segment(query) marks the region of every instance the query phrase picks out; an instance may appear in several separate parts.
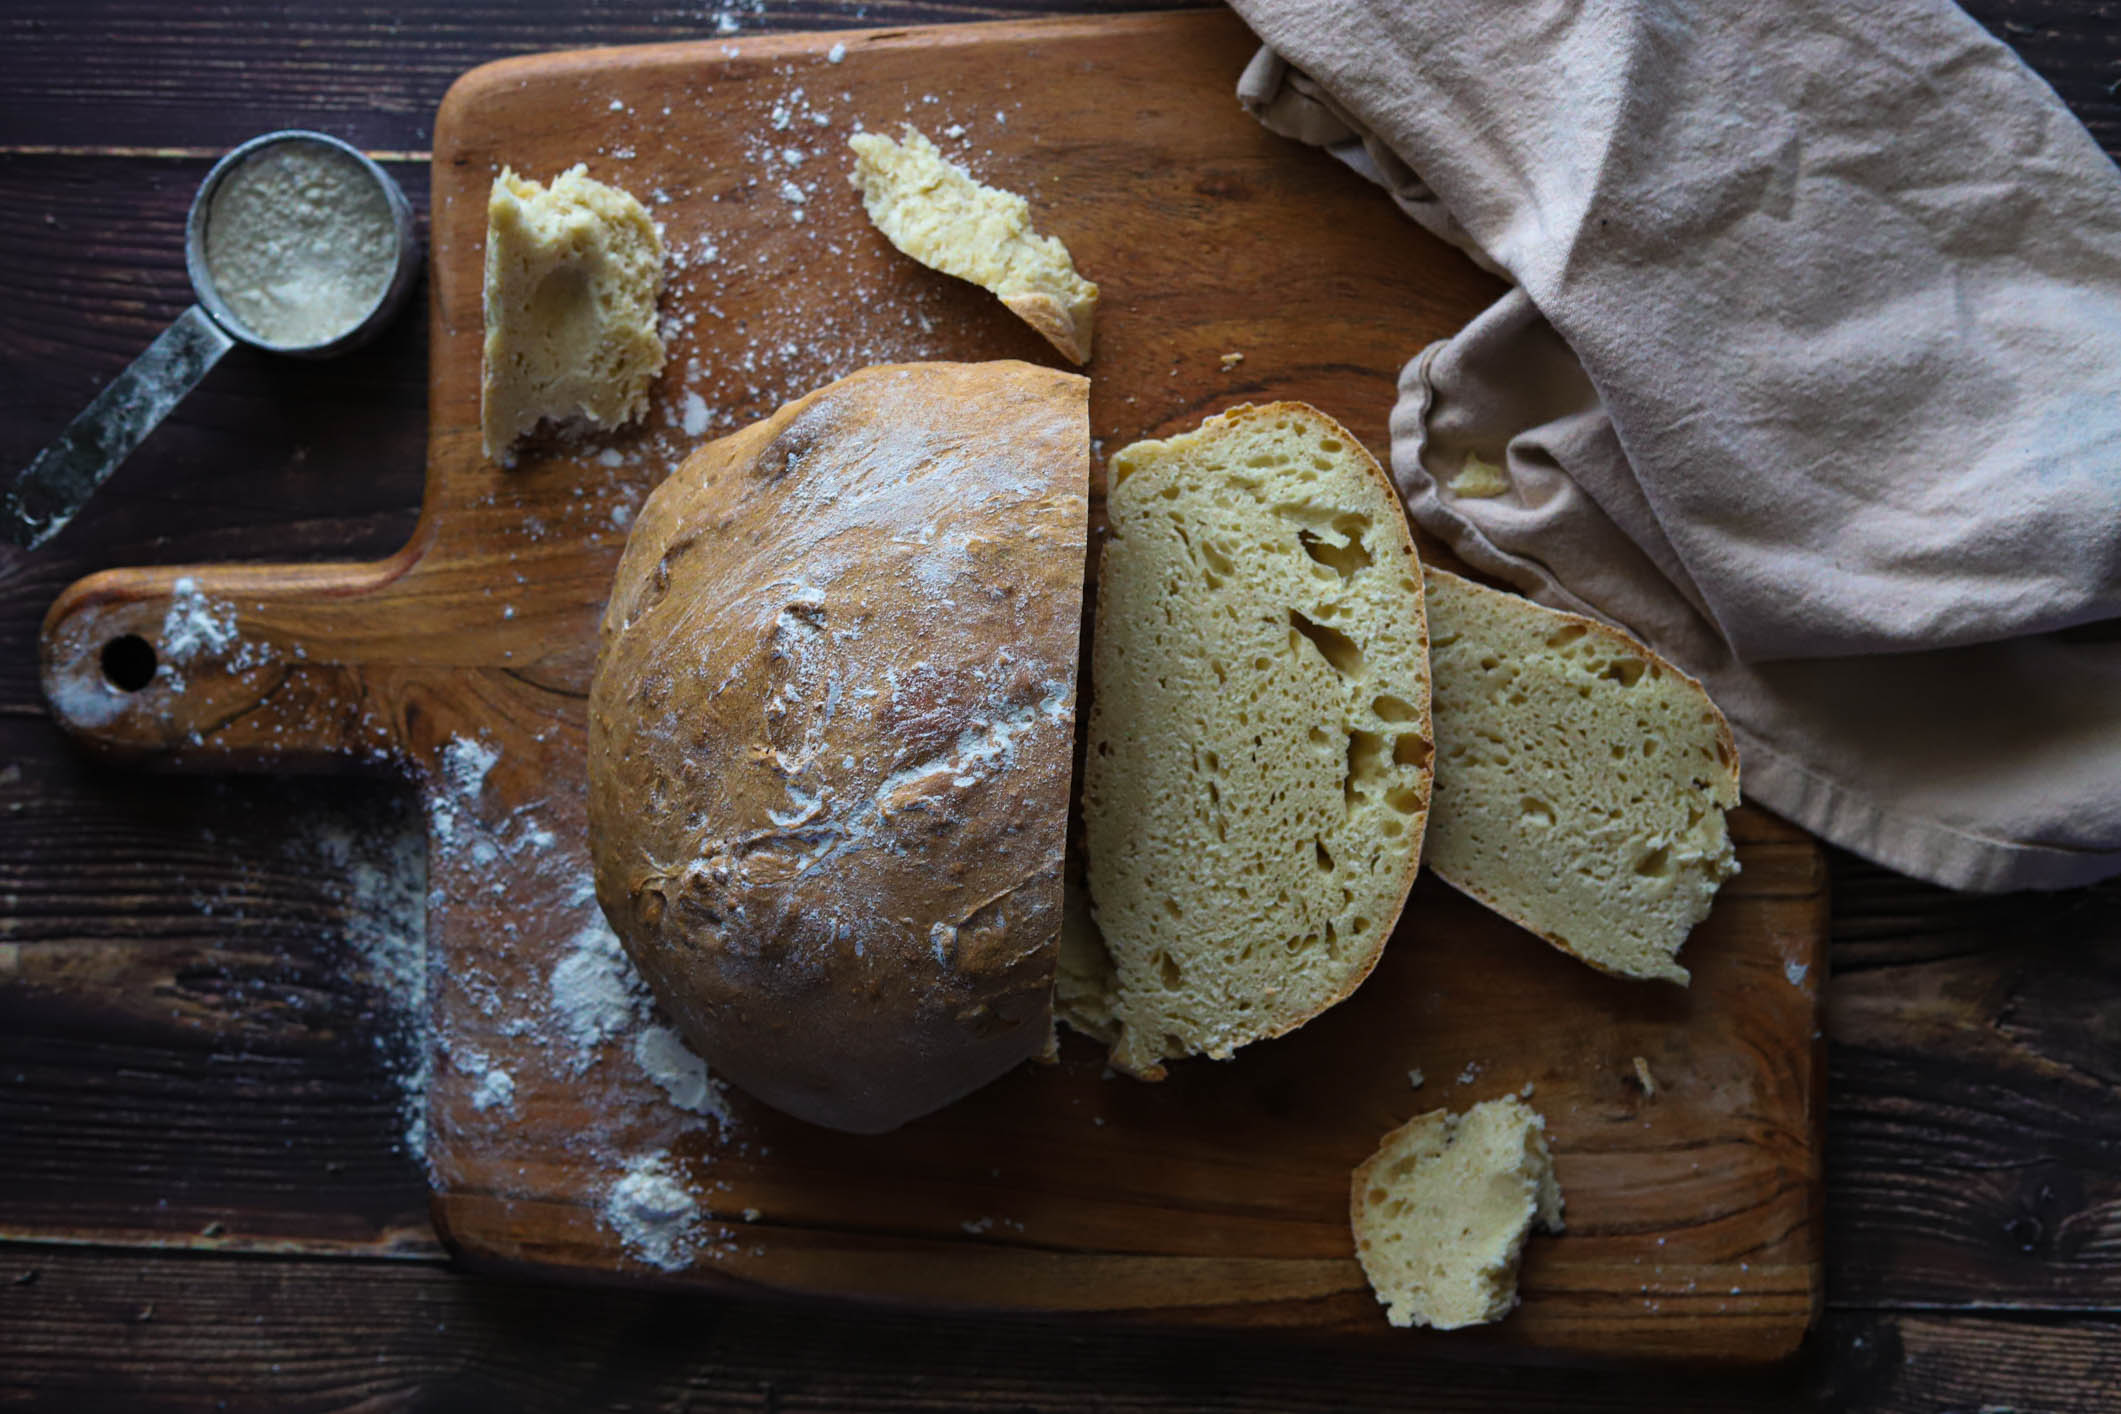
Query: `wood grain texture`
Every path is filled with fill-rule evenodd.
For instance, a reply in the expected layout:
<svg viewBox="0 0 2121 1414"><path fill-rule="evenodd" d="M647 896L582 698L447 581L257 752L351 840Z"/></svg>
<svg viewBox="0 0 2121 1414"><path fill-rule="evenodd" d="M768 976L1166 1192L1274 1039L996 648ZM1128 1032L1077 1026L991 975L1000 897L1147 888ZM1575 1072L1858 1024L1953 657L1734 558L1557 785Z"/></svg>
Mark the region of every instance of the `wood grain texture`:
<svg viewBox="0 0 2121 1414"><path fill-rule="evenodd" d="M21 1409L217 1409L288 1414L337 1409L778 1411L840 1410L1199 1411L1427 1410L1529 1414L1785 1414L1798 1409L1904 1414L2007 1408L2056 1414L2107 1414L2121 1396L2121 1329L2112 1322L1853 1314L1830 1317L1798 1363L1741 1379L1703 1373L1501 1367L1311 1339L1235 1341L1193 1333L1131 1331L1091 1322L866 1313L627 1291L583 1291L462 1277L424 1265L140 1255L121 1268L91 1252L0 1250L0 1400Z"/></svg>
<svg viewBox="0 0 2121 1414"><path fill-rule="evenodd" d="M1306 397L1378 446L1404 352L1465 322L1496 288L1348 173L1261 132L1228 99L1252 41L1232 19L1207 17L851 36L841 62L815 37L525 59L479 71L454 88L437 125L429 481L420 524L402 553L367 565L182 570L238 636L188 656L174 646L176 570L97 575L61 596L44 637L45 686L60 718L90 741L162 764L306 765L355 756L409 771L425 783L433 822L431 1162L442 1229L463 1253L509 1265L653 1276L603 1211L629 1161L670 1149L709 1205L685 1279L923 1303L1133 1311L1172 1321L1385 1330L1348 1251L1346 1175L1383 1132L1416 1110L1538 1085L1570 1196L1571 1237L1533 1252L1522 1316L1455 1346L1764 1360L1792 1350L1818 1301L1816 1004L1823 971L1823 876L1810 841L1762 816L1739 822L1744 875L1695 942L1692 991L1635 988L1596 977L1436 887L1418 896L1398 949L1357 998L1293 1040L1149 1089L1105 1085L1089 1047L881 1140L822 1134L738 1101L735 1124L717 1136L668 1107L626 1054L565 1045L565 1017L528 1007L597 915L583 887L580 740L592 633L631 506L692 442L679 408L733 427L855 366L898 358L1042 357L1043 347L982 294L911 266L874 235L840 176L838 145L853 122L968 126L973 160L1038 201L1106 291L1091 426L1114 442L1171 431L1252 395ZM486 187L500 164L547 173L586 155L596 172L653 198L674 250L674 343L656 417L608 453L548 443L508 473L477 452L478 276ZM164 669L144 690L116 693L101 676L101 647L127 633L159 647ZM499 1114L476 1086L493 1065L513 1078L514 1107ZM1646 1055L1664 1088L1646 1105L1630 1079L1632 1056ZM1415 1066L1438 1078L1421 1097L1405 1081ZM495 758L466 779L466 750Z"/></svg>
<svg viewBox="0 0 2121 1414"><path fill-rule="evenodd" d="M1847 859L1840 873L1850 883L1837 910L1836 978L1829 1007L1833 1089L1839 1099L1829 1145L1836 1171L1863 1178L1839 1185L1829 1208L1829 1245L1850 1244L1866 1258L1844 1266L1833 1287L1835 1300L1865 1306L1912 1302L2005 1309L2121 1311L2121 1126L2121 1008L2121 880L2065 893L1969 901Z"/></svg>
<svg viewBox="0 0 2121 1414"><path fill-rule="evenodd" d="M321 126L367 148L426 148L436 104L454 77L479 64L506 56L555 49L719 38L723 15L739 34L940 23L1053 14L1184 8L1182 0L1095 0L1091 3L992 0L950 5L877 0L857 6L822 0L769 6L756 0L676 6L665 0L608 0L593 6L537 0L516 4L423 0L407 5L343 5L324 0L297 0L244 12L133 0L89 6L53 0L13 0L0 24L16 81L0 104L0 145L168 147L175 132L188 144L223 149L272 126ZM2048 80L2109 150L2121 149L2121 104L2110 46L2114 18L2108 6L2083 0L1974 0L1964 7Z"/></svg>
<svg viewBox="0 0 2121 1414"><path fill-rule="evenodd" d="M269 780L185 779L155 784L62 751L47 723L0 720L0 940L0 1237L433 1255L421 1171L401 1142L411 1113L401 1078L423 1059L424 1037L392 993L420 946L421 864L401 792L343 789L328 800Z"/></svg>

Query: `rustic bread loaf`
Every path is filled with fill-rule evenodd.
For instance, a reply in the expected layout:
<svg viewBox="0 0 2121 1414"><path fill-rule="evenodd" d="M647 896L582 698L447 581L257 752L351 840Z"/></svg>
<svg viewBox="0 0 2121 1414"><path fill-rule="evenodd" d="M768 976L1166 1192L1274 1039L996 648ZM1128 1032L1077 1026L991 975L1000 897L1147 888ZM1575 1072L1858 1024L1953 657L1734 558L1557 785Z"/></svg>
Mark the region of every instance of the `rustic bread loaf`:
<svg viewBox="0 0 2121 1414"><path fill-rule="evenodd" d="M1086 379L1019 363L884 366L851 375L696 453L647 500L628 542L602 624L588 717L589 828L598 900L661 1003L716 1072L776 1108L823 1125L869 1133L893 1127L976 1088L1050 1045L1084 572L1088 446Z"/></svg>
<svg viewBox="0 0 2121 1414"><path fill-rule="evenodd" d="M1516 1305L1516 1282L1523 1247L1533 1223L1552 1233L1562 1230L1562 1197L1553 1173L1543 1118L1514 1097L1480 1103L1460 1117L1438 1108L1386 1134L1377 1151L1353 1172L1349 1210L1358 1258L1392 1325L1450 1329L1502 1319Z"/></svg>
<svg viewBox="0 0 2121 1414"><path fill-rule="evenodd" d="M1064 1020L1110 1043L1115 1066L1152 1079L1164 1058L1198 1053L1225 1059L1239 1046L1291 1030L1350 994L1374 966L1417 872L1432 766L1421 571L1401 508L1377 464L1339 423L1300 402L1232 409L1183 436L1131 445L1112 459L1108 505L1112 533L1101 553L1084 798L1089 899L1105 948L1072 938L1059 999Z"/></svg>
<svg viewBox="0 0 2121 1414"><path fill-rule="evenodd" d="M544 186L505 169L493 184L489 201L483 292L485 329L481 416L484 452L493 461L509 465L515 440L547 420L609 429L645 414L650 386L667 357L658 326L657 303L663 284L663 246L654 224L638 200L625 191L591 179L579 164Z"/></svg>
<svg viewBox="0 0 2121 1414"><path fill-rule="evenodd" d="M1501 914L1599 969L1628 977L1689 981L1675 955L1693 927L1706 916L1720 883L1737 870L1723 815L1740 798L1736 750L1727 722L1697 683L1628 635L1431 567L1426 573L1438 756L1427 862L1440 877Z"/></svg>
<svg viewBox="0 0 2121 1414"><path fill-rule="evenodd" d="M1072 361L1082 365L1091 357L1098 287L1078 274L1063 242L1033 230L1027 201L1018 194L984 186L943 156L926 136L907 124L900 142L876 133L859 133L849 141L857 157L852 177L872 222L899 250L931 268L986 288Z"/></svg>

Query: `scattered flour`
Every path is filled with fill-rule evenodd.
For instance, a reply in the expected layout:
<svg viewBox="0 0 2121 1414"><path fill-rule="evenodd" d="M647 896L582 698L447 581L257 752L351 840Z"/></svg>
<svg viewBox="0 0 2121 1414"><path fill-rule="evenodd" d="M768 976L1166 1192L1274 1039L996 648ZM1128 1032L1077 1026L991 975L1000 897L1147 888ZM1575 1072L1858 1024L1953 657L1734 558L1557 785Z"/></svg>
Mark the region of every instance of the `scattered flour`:
<svg viewBox="0 0 2121 1414"><path fill-rule="evenodd" d="M455 1057L458 1065L475 1083L471 1099L474 1108L482 1112L513 1109L515 1090L514 1079L508 1071L496 1065L482 1052L469 1051Z"/></svg>
<svg viewBox="0 0 2121 1414"><path fill-rule="evenodd" d="M709 1074L704 1061L689 1049L681 1035L669 1026L651 1025L638 1032L633 1043L633 1059L664 1090L673 1105L690 1113L712 1116L726 1125L731 1118L723 1086Z"/></svg>
<svg viewBox="0 0 2121 1414"><path fill-rule="evenodd" d="M472 738L458 736L452 738L442 749L438 787L430 799L430 823L436 846L447 849L458 844L467 810L483 790L486 778L498 761L498 754L491 746Z"/></svg>
<svg viewBox="0 0 2121 1414"><path fill-rule="evenodd" d="M1425 1083L1425 1074L1420 1068L1413 1068L1408 1073L1410 1086L1417 1089L1422 1088Z"/></svg>
<svg viewBox="0 0 2121 1414"><path fill-rule="evenodd" d="M336 897L345 911L345 937L359 970L365 974L379 1000L375 1046L399 1091L403 1147L416 1158L425 1158L427 1134L427 1091L431 1073L426 924L427 858L420 830L412 819L396 815L387 821L366 821L356 830L329 818L310 833L286 842L286 853L315 869L327 894Z"/></svg>
<svg viewBox="0 0 2121 1414"><path fill-rule="evenodd" d="M498 761L498 753L485 743L471 738L455 737L444 747L443 766L449 782L457 792L468 798L475 796L482 790L486 778Z"/></svg>
<svg viewBox="0 0 2121 1414"><path fill-rule="evenodd" d="M687 437L698 438L706 432L710 424L710 411L704 399L697 391L687 390L682 400L681 427Z"/></svg>
<svg viewBox="0 0 2121 1414"><path fill-rule="evenodd" d="M1481 1073L1482 1067L1478 1061L1469 1061L1457 1078L1457 1085L1469 1085L1475 1082Z"/></svg>
<svg viewBox="0 0 2121 1414"><path fill-rule="evenodd" d="M698 1206L668 1152L656 1151L628 1158L623 1176L611 1187L602 1209L604 1219L636 1257L669 1272L690 1266L697 1239Z"/></svg>
<svg viewBox="0 0 2121 1414"><path fill-rule="evenodd" d="M1809 971L1809 965L1793 960L1786 962L1784 971L1786 978L1791 985L1801 987L1804 983Z"/></svg>
<svg viewBox="0 0 2121 1414"><path fill-rule="evenodd" d="M171 601L163 622L160 654L163 660L175 664L185 663L201 652L223 653L238 642L235 604L212 599L203 594L194 578L184 575L173 583Z"/></svg>
<svg viewBox="0 0 2121 1414"><path fill-rule="evenodd" d="M632 1023L648 1008L649 994L601 912L593 912L578 931L550 975L549 993L553 1014L564 1036L577 1049L576 1070L587 1069L595 1050Z"/></svg>

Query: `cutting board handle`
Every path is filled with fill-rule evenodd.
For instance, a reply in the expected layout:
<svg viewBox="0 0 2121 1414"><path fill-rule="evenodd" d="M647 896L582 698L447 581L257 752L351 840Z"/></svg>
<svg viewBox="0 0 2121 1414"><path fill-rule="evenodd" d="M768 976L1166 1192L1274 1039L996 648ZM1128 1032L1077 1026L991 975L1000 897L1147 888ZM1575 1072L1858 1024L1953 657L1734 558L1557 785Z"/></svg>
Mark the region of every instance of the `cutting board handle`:
<svg viewBox="0 0 2121 1414"><path fill-rule="evenodd" d="M407 604L389 590L420 557L426 537L417 533L411 543L390 558L372 563L131 568L102 572L73 583L46 615L40 646L41 682L52 715L70 734L109 753L177 765L322 769L388 761L396 734L368 703L378 645L404 645Z"/></svg>

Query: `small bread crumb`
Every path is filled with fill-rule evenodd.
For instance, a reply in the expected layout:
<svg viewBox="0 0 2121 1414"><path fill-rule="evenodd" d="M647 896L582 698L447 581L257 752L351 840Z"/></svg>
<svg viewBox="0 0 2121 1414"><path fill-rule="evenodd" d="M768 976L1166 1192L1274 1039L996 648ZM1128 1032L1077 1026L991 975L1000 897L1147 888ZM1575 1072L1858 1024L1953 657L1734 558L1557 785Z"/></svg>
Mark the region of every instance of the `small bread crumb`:
<svg viewBox="0 0 2121 1414"><path fill-rule="evenodd" d="M1508 478L1500 467L1483 459L1475 453L1468 452L1459 471L1447 484L1447 490L1454 496L1462 498L1491 498L1503 495L1511 488Z"/></svg>
<svg viewBox="0 0 2121 1414"><path fill-rule="evenodd" d="M1419 1068L1413 1068L1408 1073L1410 1086L1417 1089L1422 1087L1425 1082L1424 1072Z"/></svg>
<svg viewBox="0 0 2121 1414"><path fill-rule="evenodd" d="M1636 1082L1646 1097L1655 1097L1658 1092L1658 1086L1645 1059L1638 1055L1633 1058L1632 1064Z"/></svg>
<svg viewBox="0 0 2121 1414"><path fill-rule="evenodd" d="M1230 371L1244 362L1245 357L1244 353L1237 351L1223 353L1220 357L1220 363L1223 371Z"/></svg>

